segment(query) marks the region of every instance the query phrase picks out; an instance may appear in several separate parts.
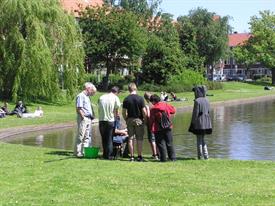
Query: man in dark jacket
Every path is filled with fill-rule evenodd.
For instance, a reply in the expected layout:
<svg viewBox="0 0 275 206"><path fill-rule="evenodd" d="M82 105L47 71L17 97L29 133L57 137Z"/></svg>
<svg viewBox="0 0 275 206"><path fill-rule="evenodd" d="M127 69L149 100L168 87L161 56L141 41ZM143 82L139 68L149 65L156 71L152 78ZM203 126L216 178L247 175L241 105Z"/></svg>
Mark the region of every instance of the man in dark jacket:
<svg viewBox="0 0 275 206"><path fill-rule="evenodd" d="M175 161L176 159L175 151L173 143L172 128L172 124L170 124L168 128L164 128L161 124L162 115L166 114L169 119L171 118L171 114L175 114L176 110L173 106L165 102L162 102L159 96L155 94L150 96L150 101L153 105L153 106L150 111L150 118L151 130L155 135L157 147L158 147L160 155L160 161L165 162L167 159L166 155L166 151L167 149L168 157L171 161Z"/></svg>
<svg viewBox="0 0 275 206"><path fill-rule="evenodd" d="M193 88L193 89L195 97L193 110L191 123L189 128L189 132L191 132L197 136L197 145L198 159L202 159L201 158L203 155L204 159L208 159L208 153L207 146L204 140L204 136L207 134L211 134L212 132L212 127L210 115L210 106L208 100L205 98L206 94L206 87L204 86L197 86Z"/></svg>

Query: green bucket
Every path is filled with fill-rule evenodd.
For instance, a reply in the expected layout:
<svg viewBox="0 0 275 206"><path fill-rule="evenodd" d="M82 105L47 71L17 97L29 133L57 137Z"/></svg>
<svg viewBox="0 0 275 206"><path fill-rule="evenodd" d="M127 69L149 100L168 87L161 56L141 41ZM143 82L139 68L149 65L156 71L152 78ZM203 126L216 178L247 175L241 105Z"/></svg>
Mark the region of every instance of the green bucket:
<svg viewBox="0 0 275 206"><path fill-rule="evenodd" d="M98 156L99 151L99 147L85 147L84 150L84 157L87 158L97 158Z"/></svg>

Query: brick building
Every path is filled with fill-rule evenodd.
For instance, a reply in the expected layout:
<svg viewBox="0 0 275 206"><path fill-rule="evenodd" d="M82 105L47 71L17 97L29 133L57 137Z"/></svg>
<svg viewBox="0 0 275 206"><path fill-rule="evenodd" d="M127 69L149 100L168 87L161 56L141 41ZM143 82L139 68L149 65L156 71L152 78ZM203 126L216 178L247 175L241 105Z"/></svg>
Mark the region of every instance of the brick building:
<svg viewBox="0 0 275 206"><path fill-rule="evenodd" d="M246 78L253 79L257 76L265 76L263 75L271 76L271 70L264 67L259 63L254 64L248 69L244 66L246 65L239 64L232 56L227 59L222 61L216 66L215 71L216 74L223 74L227 76L231 76L240 75L245 77ZM231 50L235 47L241 45L243 45L251 36L251 34L247 33L234 33L228 35L228 45Z"/></svg>

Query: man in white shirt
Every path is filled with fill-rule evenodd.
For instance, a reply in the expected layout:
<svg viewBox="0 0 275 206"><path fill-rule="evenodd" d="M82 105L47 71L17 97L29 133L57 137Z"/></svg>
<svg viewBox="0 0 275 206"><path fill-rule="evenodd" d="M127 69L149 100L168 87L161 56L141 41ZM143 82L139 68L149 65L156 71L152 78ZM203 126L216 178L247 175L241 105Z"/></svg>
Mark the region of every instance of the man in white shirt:
<svg viewBox="0 0 275 206"><path fill-rule="evenodd" d="M84 90L80 93L78 95L76 99L76 110L77 114L78 134L76 140L75 155L80 158L84 156L83 149L84 147L88 147L90 142L91 142L91 124L95 114L93 112L89 96L93 96L96 92L97 90L95 86L91 83L87 81L84 85Z"/></svg>
<svg viewBox="0 0 275 206"><path fill-rule="evenodd" d="M115 118L118 114L118 110L121 104L119 98L118 99L119 88L115 86L111 89L110 93L102 95L99 99L98 103L99 123L99 128L102 139L103 154L103 158L105 159L112 160L113 158L113 134Z"/></svg>

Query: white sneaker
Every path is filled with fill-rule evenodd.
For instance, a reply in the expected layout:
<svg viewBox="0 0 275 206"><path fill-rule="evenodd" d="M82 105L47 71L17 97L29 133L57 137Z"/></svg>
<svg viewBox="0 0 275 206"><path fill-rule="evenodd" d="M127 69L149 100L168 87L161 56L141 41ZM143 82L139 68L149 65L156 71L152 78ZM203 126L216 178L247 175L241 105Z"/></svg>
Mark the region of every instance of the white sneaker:
<svg viewBox="0 0 275 206"><path fill-rule="evenodd" d="M76 157L79 158L81 158L85 156L81 153L77 153Z"/></svg>

